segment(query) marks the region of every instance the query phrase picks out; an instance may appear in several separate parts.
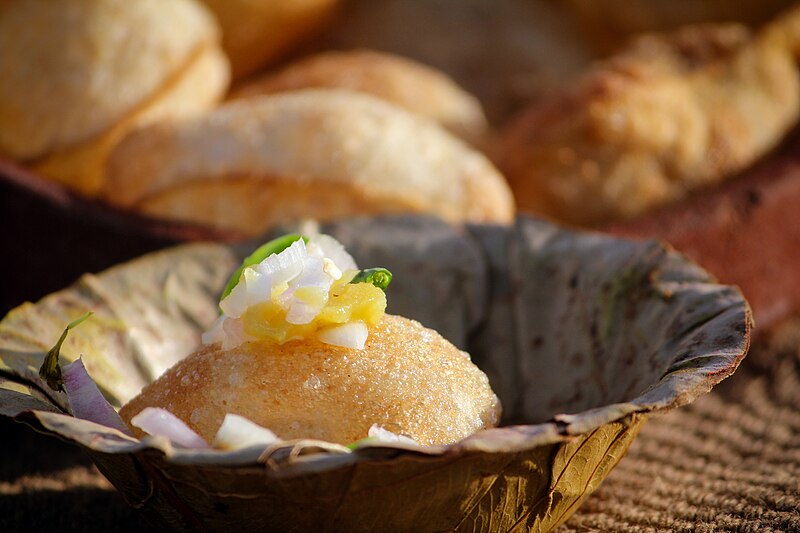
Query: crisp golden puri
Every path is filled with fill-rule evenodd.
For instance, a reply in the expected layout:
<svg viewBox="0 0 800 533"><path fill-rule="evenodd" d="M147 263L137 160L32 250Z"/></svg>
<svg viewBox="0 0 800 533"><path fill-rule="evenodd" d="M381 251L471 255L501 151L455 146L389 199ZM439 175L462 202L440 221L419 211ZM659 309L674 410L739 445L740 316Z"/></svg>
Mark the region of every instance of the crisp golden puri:
<svg viewBox="0 0 800 533"><path fill-rule="evenodd" d="M599 64L569 88L534 104L508 127L499 146L501 164L521 210L551 217L571 224L589 226L620 219L631 218L665 204L679 201L692 191L715 185L748 167L776 146L800 117L800 81L796 60L800 44L800 5L755 33L738 24L697 25L685 27L671 34L642 37L625 50Z"/></svg>
<svg viewBox="0 0 800 533"><path fill-rule="evenodd" d="M505 179L483 155L432 122L372 96L339 89L308 89L229 102L206 115L158 123L137 129L116 146L108 161L108 202L153 216L236 230L254 237L274 225L310 217L322 221L341 216L401 212L434 214L449 222L510 223L514 216L514 201Z"/></svg>
<svg viewBox="0 0 800 533"><path fill-rule="evenodd" d="M111 149L131 130L148 122L200 113L214 106L228 88L229 64L219 45L219 31L212 14L192 0L138 0L134 2L115 0L15 0L0 2L0 154L32 168L37 173L87 195L97 196L103 188L106 157Z"/></svg>
<svg viewBox="0 0 800 533"><path fill-rule="evenodd" d="M476 144L487 135L488 125L479 101L459 86L444 73L421 63L396 55L370 50L353 50L349 51L330 51L310 56L295 62L276 72L270 72L242 86L230 96L235 99L250 98L257 96L310 88L340 88L369 94L403 108L415 114L429 118L437 122L457 136Z"/></svg>
<svg viewBox="0 0 800 533"><path fill-rule="evenodd" d="M364 438L373 423L396 433L407 435L424 445L445 444L455 442L481 429L496 426L500 417L500 404L482 371L471 362L469 357L438 334L415 321L387 314L376 327L372 328L364 350L345 349L311 340L293 341L282 344L265 341L247 343L225 352L218 344L206 346L178 363L122 408L120 413L126 422L146 407L163 407L180 418L207 440L211 441L227 413L238 414L272 430L282 439L312 438L345 444Z"/></svg>

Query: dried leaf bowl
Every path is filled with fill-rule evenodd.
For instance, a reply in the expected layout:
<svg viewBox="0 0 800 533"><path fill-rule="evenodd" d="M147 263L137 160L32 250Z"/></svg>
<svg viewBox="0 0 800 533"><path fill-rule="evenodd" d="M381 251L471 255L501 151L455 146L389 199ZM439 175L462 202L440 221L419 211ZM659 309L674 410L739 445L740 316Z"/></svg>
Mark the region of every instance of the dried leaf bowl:
<svg viewBox="0 0 800 533"><path fill-rule="evenodd" d="M132 439L116 431L70 416L66 398L49 390L37 376L38 365L67 322L91 309L95 316L73 331L61 351L65 360L83 356L86 367L113 403L120 404L199 343L199 333L214 320L219 291L244 250L217 244L189 244L157 252L96 275L85 275L73 286L10 312L0 325L0 413L85 448L108 479L153 523L172 530L300 531L547 531L564 522L624 455L646 418L692 401L735 370L749 347L751 312L738 289L716 283L712 277L663 245L568 231L545 222L520 217L513 227L485 226L454 228L424 217L385 217L342 221L322 228L343 241L363 264L383 264L394 271L396 283L389 288L390 312L415 317L471 351L474 361L485 370L504 405L505 419L501 428L479 432L454 445L437 447L368 446L351 451L339 446L312 440L285 442L268 449L249 448L232 452L181 449L160 438Z"/></svg>

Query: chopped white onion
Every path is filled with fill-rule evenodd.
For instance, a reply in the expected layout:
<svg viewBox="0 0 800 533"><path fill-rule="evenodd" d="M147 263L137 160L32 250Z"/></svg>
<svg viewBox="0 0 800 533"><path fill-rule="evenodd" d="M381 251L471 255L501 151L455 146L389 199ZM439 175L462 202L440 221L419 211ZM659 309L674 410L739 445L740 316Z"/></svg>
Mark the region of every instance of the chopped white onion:
<svg viewBox="0 0 800 533"><path fill-rule="evenodd" d="M270 273L266 272L261 272L249 267L244 270L242 282L246 284L246 308L262 302L267 301L271 299L272 289L272 277Z"/></svg>
<svg viewBox="0 0 800 533"><path fill-rule="evenodd" d="M241 321L234 319L228 319L223 324L222 328L223 332L222 345L223 350L230 350L252 339L253 338L245 333L244 326Z"/></svg>
<svg viewBox="0 0 800 533"><path fill-rule="evenodd" d="M348 348L359 349L363 349L368 336L368 329L365 323L361 321L352 322L320 329L317 333L317 337L321 342L332 345Z"/></svg>
<svg viewBox="0 0 800 533"><path fill-rule="evenodd" d="M300 238L280 253L271 255L258 264L245 268L238 283L230 293L220 304L223 315L202 338L204 344L221 342L225 351L253 339L245 334L243 325L240 319L250 307L272 299L286 311L285 319L288 324L303 325L312 323L327 303L332 283L341 278L344 272L358 270L355 261L339 242L327 235L317 234L309 239L308 245ZM321 331L318 337L322 342L350 348L363 349L368 332L365 324L333 326ZM302 291L299 298L296 292L301 289L319 289L319 294L310 291Z"/></svg>
<svg viewBox="0 0 800 533"><path fill-rule="evenodd" d="M418 445L418 443L412 438L402 435L396 434L376 424L373 424L368 431L368 436L380 442L391 443L413 444Z"/></svg>
<svg viewBox="0 0 800 533"><path fill-rule="evenodd" d="M245 333L243 323L237 319L229 318L224 315L219 316L210 329L201 335L201 341L205 345L217 343L221 343L224 350L229 350L254 339Z"/></svg>
<svg viewBox="0 0 800 533"><path fill-rule="evenodd" d="M271 288L275 285L279 285L287 282L296 277L302 272L304 261L307 255L303 239L299 239L280 253L271 255L258 264L245 268L239 282L225 299L220 302L220 307L227 316L233 318L239 318L246 310L251 305L271 298Z"/></svg>
<svg viewBox="0 0 800 533"><path fill-rule="evenodd" d="M304 261L307 256L305 242L301 239L299 239L280 253L271 255L253 268L261 274L266 274L270 276L273 285L280 285L288 282L302 273Z"/></svg>
<svg viewBox="0 0 800 533"><path fill-rule="evenodd" d="M241 416L233 414L227 414L224 419L215 437L213 444L215 448L232 449L238 449L253 446L267 446L279 440L277 436L271 431Z"/></svg>
<svg viewBox="0 0 800 533"><path fill-rule="evenodd" d="M343 273L334 262L334 261L329 258L325 257L323 260L323 271L335 280L338 280L342 277Z"/></svg>
<svg viewBox="0 0 800 533"><path fill-rule="evenodd" d="M313 235L309 240L309 248L312 245L319 247L323 257L330 258L341 271L352 270L357 270L358 268L354 259L346 250L343 245L334 238L328 235L322 234Z"/></svg>
<svg viewBox="0 0 800 533"><path fill-rule="evenodd" d="M242 279L233 289L228 296L221 300L220 305L221 310L230 318L238 318L246 311L247 295L247 287L246 280Z"/></svg>
<svg viewBox="0 0 800 533"><path fill-rule="evenodd" d="M286 316L286 320L289 324L302 325L311 323L325 305L313 305L297 299L292 299L290 305L289 310Z"/></svg>
<svg viewBox="0 0 800 533"><path fill-rule="evenodd" d="M312 287L319 288L327 295L334 280L324 269L324 262L322 258L316 257L307 257L304 263L302 273L290 283L289 287L279 299L288 309L286 317L286 321L291 324L308 324L316 317L327 302L326 299L313 303L304 301L296 297L295 292L301 288Z"/></svg>
<svg viewBox="0 0 800 533"><path fill-rule="evenodd" d="M205 345L212 344L218 342L223 342L225 337L225 333L223 329L225 323L228 318L223 314L218 317L209 329L201 335L201 342Z"/></svg>
<svg viewBox="0 0 800 533"><path fill-rule="evenodd" d="M160 408L147 407L131 419L131 423L145 432L154 436L163 436L167 438L175 444L188 448L209 448L208 443L182 421L166 409Z"/></svg>
<svg viewBox="0 0 800 533"><path fill-rule="evenodd" d="M323 258L313 257L309 257L305 260L301 274L289 284L289 290L293 291L301 287L318 287L328 290L333 282L333 277L325 271Z"/></svg>
<svg viewBox="0 0 800 533"><path fill-rule="evenodd" d="M85 369L82 358L62 367L62 375L65 390L74 416L116 429L130 436L131 431L119 415L102 394L94 381Z"/></svg>

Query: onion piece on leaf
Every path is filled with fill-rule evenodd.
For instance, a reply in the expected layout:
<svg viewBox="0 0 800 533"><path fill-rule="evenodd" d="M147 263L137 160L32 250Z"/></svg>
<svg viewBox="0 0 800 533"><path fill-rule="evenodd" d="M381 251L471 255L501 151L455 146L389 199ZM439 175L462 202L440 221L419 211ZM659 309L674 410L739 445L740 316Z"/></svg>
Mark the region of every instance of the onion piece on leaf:
<svg viewBox="0 0 800 533"><path fill-rule="evenodd" d="M271 431L259 425L244 417L230 413L225 416L222 424L218 430L213 442L214 447L218 448L231 450L244 448L252 446L266 446L279 441L278 437Z"/></svg>
<svg viewBox="0 0 800 533"><path fill-rule="evenodd" d="M182 421L166 409L149 407L144 409L138 414L131 419L131 423L145 432L154 436L163 436L169 439L174 444L188 448L209 448L208 443Z"/></svg>
<svg viewBox="0 0 800 533"><path fill-rule="evenodd" d="M118 430L127 435L132 435L131 431L116 411L101 393L98 387L85 368L81 357L74 362L64 366L62 370L63 385L68 398L72 412L75 417L91 421Z"/></svg>
<svg viewBox="0 0 800 533"><path fill-rule="evenodd" d="M368 438L383 443L397 443L418 445L418 443L413 439L407 436L394 433L377 424L373 424L368 431Z"/></svg>

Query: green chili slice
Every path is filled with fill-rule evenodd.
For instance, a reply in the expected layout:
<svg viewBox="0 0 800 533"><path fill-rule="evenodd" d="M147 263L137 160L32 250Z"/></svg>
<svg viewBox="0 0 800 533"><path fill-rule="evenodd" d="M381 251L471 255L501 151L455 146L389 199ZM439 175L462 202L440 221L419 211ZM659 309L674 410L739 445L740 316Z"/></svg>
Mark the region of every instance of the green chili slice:
<svg viewBox="0 0 800 533"><path fill-rule="evenodd" d="M360 270L349 283L370 283L385 291L392 280L392 273L386 268L377 267L368 269Z"/></svg>

